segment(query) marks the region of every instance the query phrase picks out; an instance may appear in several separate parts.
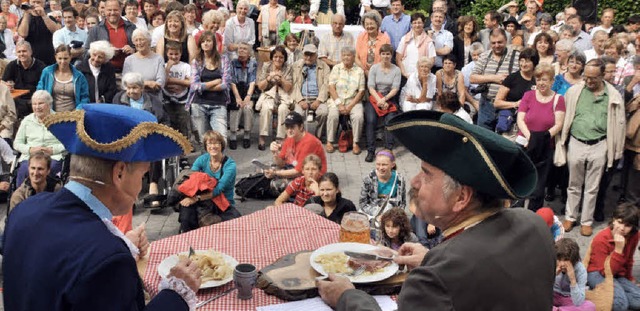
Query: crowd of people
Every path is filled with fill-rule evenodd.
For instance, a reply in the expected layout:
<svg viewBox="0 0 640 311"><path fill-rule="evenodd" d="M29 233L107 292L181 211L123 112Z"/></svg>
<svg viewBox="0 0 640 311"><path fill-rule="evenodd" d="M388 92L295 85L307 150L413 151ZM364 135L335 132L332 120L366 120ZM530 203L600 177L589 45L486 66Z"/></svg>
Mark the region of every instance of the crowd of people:
<svg viewBox="0 0 640 311"><path fill-rule="evenodd" d="M427 16L418 12L406 15L403 0L362 1L360 18L362 31L355 35L344 30L347 19L343 1L313 0L296 11L277 0L208 1L185 5L177 1L127 0L72 1L65 8L57 1L29 0L1 0L0 10L0 133L3 162L11 162L11 148L20 153L16 187L10 208L31 195L61 188L54 176L60 174L67 149L46 127L44 120L55 113L79 110L89 103L112 103L147 111L188 138L203 153L190 168L217 182L207 193L185 193L179 201L181 232L241 216L235 208L236 165L224 150L249 149L257 141L257 150L272 152L274 165L264 172L279 194L271 208L289 201L301 206L313 205L318 214L339 223L346 212L363 211L382 231L383 244L398 250L404 242L417 242L430 248L444 241L443 228L414 216L409 222L405 209L415 211L417 203L407 198L407 181L396 169L396 137L385 126L403 112L421 110L446 112L508 139L522 149L535 166L537 181L531 194L502 203L506 206L525 207L535 212L558 198L565 206L561 223L550 221L556 231L569 232L578 224L583 237L593 235L593 221L604 221L605 198L615 172L621 172L619 203L629 203L615 212L607 237L616 243L613 249L596 248L602 232L595 237L589 266L582 265L576 257L574 242L557 238L558 259L555 291L560 304L571 302L587 311L594 306L572 287L576 282L593 287L603 281L605 251L617 254L614 275L630 279L630 264L637 242L637 215L628 211L640 203L640 15L627 16L622 25L614 25L616 11L605 8L598 21L583 19L572 6L560 12L545 12L542 2L526 0L524 13L514 0L481 16L458 16L454 5L444 0L434 0ZM359 199L342 196L337 172L327 172L327 153L344 152L360 153L366 148L365 162L375 162L375 168L363 178ZM619 279L614 306L640 306L640 299ZM149 171L149 195L158 195L162 164L152 160ZM291 33L292 23L330 25L330 31L316 36L311 32ZM114 217L114 224L125 233L131 231L132 211ZM213 216L204 203L214 199ZM11 98L12 90L25 90L25 94Z"/></svg>

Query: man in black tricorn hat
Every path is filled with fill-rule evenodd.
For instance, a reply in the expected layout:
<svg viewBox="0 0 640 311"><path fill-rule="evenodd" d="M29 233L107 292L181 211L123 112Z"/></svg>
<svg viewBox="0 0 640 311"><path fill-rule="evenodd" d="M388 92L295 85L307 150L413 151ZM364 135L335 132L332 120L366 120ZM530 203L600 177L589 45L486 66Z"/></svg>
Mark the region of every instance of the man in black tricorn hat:
<svg viewBox="0 0 640 311"><path fill-rule="evenodd" d="M507 310L515 308L519 310L551 310L555 265L554 245L548 229L542 219L525 209L504 209L501 198L523 198L533 191L537 177L536 169L524 152L514 144L489 130L468 123L451 114L429 111L412 111L393 118L387 128L413 153L421 159L421 171L411 180L412 196L417 204L416 216L443 230L444 242L429 250L416 243L405 243L394 260L399 264L405 264L412 270L403 285L397 301L399 310ZM329 281L318 281L319 292L325 302L339 310L379 310L379 306L371 296L355 288L346 278L330 274Z"/></svg>

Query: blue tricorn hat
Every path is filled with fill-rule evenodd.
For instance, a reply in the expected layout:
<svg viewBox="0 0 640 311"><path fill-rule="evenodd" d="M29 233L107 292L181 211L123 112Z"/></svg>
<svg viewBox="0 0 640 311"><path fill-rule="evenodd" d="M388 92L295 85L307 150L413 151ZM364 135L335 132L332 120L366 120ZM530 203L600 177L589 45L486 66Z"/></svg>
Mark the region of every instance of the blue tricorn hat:
<svg viewBox="0 0 640 311"><path fill-rule="evenodd" d="M82 109L70 112L61 112L49 115L44 121L49 130L65 147L68 152L73 154L126 162L150 162L185 154L191 151L192 147L187 138L174 129L158 123L154 115L146 111L121 105L107 104L85 104Z"/></svg>
<svg viewBox="0 0 640 311"><path fill-rule="evenodd" d="M514 143L495 133L476 125L470 124L456 116L452 114L433 111L418 110L401 114L391 119L387 128L407 149L424 161L438 168L462 184L469 186L480 192L499 198L522 198L527 196L534 190L537 180L537 170L523 150Z"/></svg>

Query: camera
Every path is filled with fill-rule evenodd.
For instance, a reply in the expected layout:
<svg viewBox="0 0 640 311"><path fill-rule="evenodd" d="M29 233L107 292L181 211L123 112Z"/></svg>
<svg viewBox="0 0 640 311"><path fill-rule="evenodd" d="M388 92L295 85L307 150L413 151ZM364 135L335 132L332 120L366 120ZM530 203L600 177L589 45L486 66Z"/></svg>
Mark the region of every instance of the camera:
<svg viewBox="0 0 640 311"><path fill-rule="evenodd" d="M28 3L24 3L20 5L20 7L21 9L26 11L27 10L33 9L32 8L32 6Z"/></svg>
<svg viewBox="0 0 640 311"><path fill-rule="evenodd" d="M470 89L470 92L472 95L481 94L487 93L489 88L487 84L480 84L474 89Z"/></svg>

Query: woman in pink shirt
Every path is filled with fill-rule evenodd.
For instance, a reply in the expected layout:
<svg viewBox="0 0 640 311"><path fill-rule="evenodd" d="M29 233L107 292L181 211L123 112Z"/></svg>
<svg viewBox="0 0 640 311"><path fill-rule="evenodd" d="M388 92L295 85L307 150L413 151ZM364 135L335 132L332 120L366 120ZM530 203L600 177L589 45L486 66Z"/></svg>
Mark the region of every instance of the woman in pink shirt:
<svg viewBox="0 0 640 311"><path fill-rule="evenodd" d="M519 106L517 116L517 123L519 130L516 143L524 147L538 171L538 180L536 188L530 198L529 209L535 211L544 205L544 189L548 173L551 167L553 158L553 138L559 133L562 128L566 109L563 97L550 89L554 79L555 72L552 66L548 64L539 64L534 71L537 89L525 92Z"/></svg>

